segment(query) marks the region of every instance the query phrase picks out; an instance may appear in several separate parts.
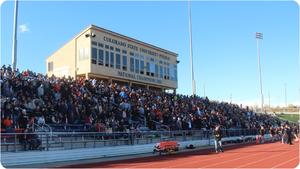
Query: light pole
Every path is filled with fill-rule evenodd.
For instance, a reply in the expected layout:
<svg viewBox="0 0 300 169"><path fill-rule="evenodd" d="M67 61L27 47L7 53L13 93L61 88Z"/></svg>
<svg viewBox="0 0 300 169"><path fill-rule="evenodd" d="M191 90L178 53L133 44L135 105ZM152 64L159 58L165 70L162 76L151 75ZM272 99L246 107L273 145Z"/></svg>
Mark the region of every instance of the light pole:
<svg viewBox="0 0 300 169"><path fill-rule="evenodd" d="M261 102L261 112L265 111L264 110L264 106L263 108L264 102L263 96L262 83L261 68L260 55L259 40L262 39L263 39L263 34L258 32L256 32L257 47L258 61L259 77L260 86Z"/></svg>
<svg viewBox="0 0 300 169"><path fill-rule="evenodd" d="M188 5L189 21L189 28L190 44L190 57L191 71L192 87L192 95L195 96L196 92L195 82L194 77L193 59L193 55L192 40L192 25L191 12L191 8L190 1L188 1Z"/></svg>
<svg viewBox="0 0 300 169"><path fill-rule="evenodd" d="M18 16L17 18L18 14L18 0L15 0L14 16L14 25L13 30L14 28L13 32L13 36L12 51L12 66L13 70L16 70L17 58L17 22Z"/></svg>

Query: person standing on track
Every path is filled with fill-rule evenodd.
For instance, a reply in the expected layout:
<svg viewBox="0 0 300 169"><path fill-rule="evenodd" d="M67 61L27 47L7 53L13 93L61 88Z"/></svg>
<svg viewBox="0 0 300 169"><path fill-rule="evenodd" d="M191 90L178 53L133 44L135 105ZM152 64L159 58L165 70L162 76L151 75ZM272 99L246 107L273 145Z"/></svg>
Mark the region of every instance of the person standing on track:
<svg viewBox="0 0 300 169"><path fill-rule="evenodd" d="M260 128L259 133L259 143L264 143L265 139L264 137L265 133L265 130L263 124Z"/></svg>
<svg viewBox="0 0 300 169"><path fill-rule="evenodd" d="M298 138L299 129L298 131L298 126L296 125L294 125L293 129L295 141L296 141L300 140Z"/></svg>
<svg viewBox="0 0 300 169"><path fill-rule="evenodd" d="M275 129L271 126L269 131L270 135L271 142L274 142L276 138L275 135Z"/></svg>
<svg viewBox="0 0 300 169"><path fill-rule="evenodd" d="M286 143L287 134L286 133L286 125L283 126L282 124L281 129L281 143L284 144Z"/></svg>
<svg viewBox="0 0 300 169"><path fill-rule="evenodd" d="M292 131L291 127L287 124L286 123L286 128L287 140L287 144L293 145L292 144Z"/></svg>
<svg viewBox="0 0 300 169"><path fill-rule="evenodd" d="M223 149L222 144L222 140L221 142L222 138L222 133L220 127L220 125L217 125L213 132L213 133L215 137L215 149L216 153L221 152L219 151L224 152Z"/></svg>

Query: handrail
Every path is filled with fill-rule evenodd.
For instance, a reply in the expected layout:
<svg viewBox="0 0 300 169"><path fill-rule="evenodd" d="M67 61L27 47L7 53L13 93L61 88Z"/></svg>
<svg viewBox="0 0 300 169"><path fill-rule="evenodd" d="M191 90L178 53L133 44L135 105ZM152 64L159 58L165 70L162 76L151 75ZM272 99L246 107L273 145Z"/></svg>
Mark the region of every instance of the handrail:
<svg viewBox="0 0 300 169"><path fill-rule="evenodd" d="M156 124L158 124L162 126L167 128L169 132L170 131L171 131L169 126L163 124L154 120L150 120Z"/></svg>
<svg viewBox="0 0 300 169"><path fill-rule="evenodd" d="M52 132L52 128L48 125L46 123L42 124L47 127L49 131L48 131L45 129L39 125L35 123L34 124L33 122L34 126L38 127L38 128L43 130L43 131L47 133L48 132L50 133L50 140L52 140L53 133ZM39 132L34 132L40 135L43 135ZM48 141L48 138L47 139Z"/></svg>
<svg viewBox="0 0 300 169"><path fill-rule="evenodd" d="M121 132L115 132L111 133L107 132L54 132L52 133L59 134L67 134L74 135L79 134L107 134L122 134L139 133L145 134L152 133L164 133L167 131L156 131L153 130L149 131L141 131L135 132L137 131ZM179 130L169 131L172 132L176 133L185 132L199 132L204 130L199 129L201 130ZM222 131L253 131L258 131L255 129L226 129ZM34 133L0 133L3 134L15 134L19 135L24 134L43 134L43 132L38 132ZM50 133L45 133L48 134Z"/></svg>
<svg viewBox="0 0 300 169"><path fill-rule="evenodd" d="M52 137L52 130L51 126L45 123L44 124L47 128L48 126L49 131Z"/></svg>
<svg viewBox="0 0 300 169"><path fill-rule="evenodd" d="M41 143L46 147L42 147L47 151L52 148L57 146L61 146L64 148L71 146L71 149L75 148L79 148L83 146L85 148L90 147L97 147L97 142L102 142L101 146L111 145L110 143L118 145L128 145L141 144L156 143L165 140L167 135L165 134L169 134L167 139L182 141L199 139L210 139L213 132L209 132L209 137L203 137L203 130L202 129L198 130L187 130L165 131L139 131L117 132L110 133L106 132L54 132L55 135L54 140L49 141L49 133L47 132L20 133L0 133L1 137L5 139L1 140L1 144L6 147L7 152L9 146L15 146L13 150L17 151L16 145L22 144L17 140L18 136L25 135L39 135L46 136L46 142ZM224 138L229 137L240 137L241 139L245 136L250 136L255 137L257 130L251 129L228 129L228 134L224 134ZM77 145L73 147L74 143L78 143L79 142L83 144ZM87 142L93 142L93 144L88 145ZM7 142L8 138L11 140ZM10 139L14 137L16 139Z"/></svg>

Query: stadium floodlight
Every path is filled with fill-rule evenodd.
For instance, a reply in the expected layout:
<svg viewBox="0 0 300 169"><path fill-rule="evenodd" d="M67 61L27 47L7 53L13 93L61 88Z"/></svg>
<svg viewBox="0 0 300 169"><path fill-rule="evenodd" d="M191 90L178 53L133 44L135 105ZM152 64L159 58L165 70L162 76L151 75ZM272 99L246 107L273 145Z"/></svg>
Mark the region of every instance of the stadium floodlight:
<svg viewBox="0 0 300 169"><path fill-rule="evenodd" d="M97 36L92 32L91 34L85 34L85 36L86 38L91 37L93 38Z"/></svg>
<svg viewBox="0 0 300 169"><path fill-rule="evenodd" d="M263 39L263 34L258 32L256 32L256 39Z"/></svg>
<svg viewBox="0 0 300 169"><path fill-rule="evenodd" d="M188 1L188 5L189 21L189 27L190 43L190 57L191 71L192 87L192 94L194 97L196 93L196 89L194 77L193 59L193 55L192 40L192 25L191 12L191 8L190 1Z"/></svg>
<svg viewBox="0 0 300 169"><path fill-rule="evenodd" d="M257 32L256 33L257 47L258 61L259 77L260 86L261 102L261 112L264 112L264 106L263 108L264 103L263 92L262 87L262 83L261 68L260 55L259 40L262 40L263 38L263 33Z"/></svg>
<svg viewBox="0 0 300 169"><path fill-rule="evenodd" d="M13 30L14 28L13 32L12 51L12 66L13 70L16 70L17 58L17 22L18 16L17 18L18 14L18 0L15 0L14 16L14 25Z"/></svg>

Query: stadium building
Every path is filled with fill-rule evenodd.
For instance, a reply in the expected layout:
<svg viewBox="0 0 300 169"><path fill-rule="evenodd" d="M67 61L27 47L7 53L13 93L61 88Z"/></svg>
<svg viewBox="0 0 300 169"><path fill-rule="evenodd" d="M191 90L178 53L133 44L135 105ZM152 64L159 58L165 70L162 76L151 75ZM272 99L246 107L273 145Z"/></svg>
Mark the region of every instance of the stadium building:
<svg viewBox="0 0 300 169"><path fill-rule="evenodd" d="M104 29L94 25L90 25L53 54L47 58L46 63L48 76L54 75L60 77L64 76L92 78L103 80L107 82L125 85L153 90L176 90L177 86L177 60L178 54L144 42Z"/></svg>

